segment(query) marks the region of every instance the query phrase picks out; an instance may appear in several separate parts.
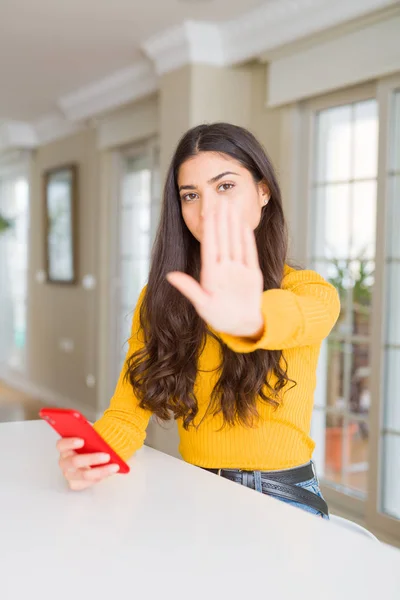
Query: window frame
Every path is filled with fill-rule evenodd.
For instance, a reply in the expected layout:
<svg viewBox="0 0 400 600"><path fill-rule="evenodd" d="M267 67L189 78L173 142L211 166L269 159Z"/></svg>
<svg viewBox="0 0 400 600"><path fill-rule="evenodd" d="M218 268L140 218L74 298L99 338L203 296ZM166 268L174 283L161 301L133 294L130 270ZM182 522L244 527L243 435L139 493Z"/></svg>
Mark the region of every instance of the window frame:
<svg viewBox="0 0 400 600"><path fill-rule="evenodd" d="M313 199L310 193L313 174L313 158L315 134L315 116L318 111L346 104L373 99L377 99L379 124L378 143L377 197L376 240L375 263L375 282L372 299L370 346L371 375L370 380L371 403L368 421L370 426L369 448L368 495L365 500L344 493L326 484L322 484L322 490L333 512L337 512L360 521L368 528L400 543L400 520L379 512L381 492L381 434L384 403L384 346L385 324L382 318L386 305L386 235L388 199L387 180L387 167L389 155L390 113L389 101L394 91L400 88L400 73L390 77L321 96L292 106L292 117L296 114L299 125L291 140L292 146L297 148L298 163L293 165L299 186L296 196L301 209L297 208L292 222L295 226L294 236L296 259L307 265L312 257L313 231ZM295 204L292 197L291 208Z"/></svg>
<svg viewBox="0 0 400 600"><path fill-rule="evenodd" d="M126 159L135 157L148 153L153 170L157 163L157 155L159 151L159 140L157 136L152 136L146 140L113 149L104 153L101 159L104 182L104 190L101 200L100 220L101 224L101 253L104 263L102 267L103 293L103 300L100 307L100 321L106 324L100 336L99 355L101 390L98 397L98 408L97 413L100 417L108 407L119 375L119 369L118 365L121 352L118 347L119 331L116 325L119 313L120 297L119 234L119 222L122 185ZM152 188L152 211L154 207L154 197Z"/></svg>
<svg viewBox="0 0 400 600"><path fill-rule="evenodd" d="M25 178L28 186L28 223L26 244L27 248L26 290L25 304L26 316L26 333L25 344L23 354L22 364L18 365L12 365L7 362L1 365L1 374L5 379L17 377L17 378L24 377L27 373L27 354L29 345L30 333L30 321L31 307L30 298L31 272L32 268L31 263L31 213L32 209L31 204L31 168L32 152L20 150L7 153L0 157L0 179L9 180L15 180L19 178Z"/></svg>
<svg viewBox="0 0 400 600"><path fill-rule="evenodd" d="M118 164L119 179L118 190L118 201L116 204L116 243L114 247L114 260L113 267L114 277L117 284L113 298L115 303L112 316L113 322L113 348L114 378L116 381L120 373L119 359L121 356L121 349L120 322L122 306L121 292L122 274L121 252L120 252L121 230L120 232L123 190L123 179L126 174L126 160L144 157L149 163L149 169L151 173L150 186L150 246L149 259L151 259L151 250L154 239L154 220L153 220L155 208L160 205L160 198L156 198L155 189L155 177L158 177L159 166L157 158L158 146L155 138L148 141L130 146L120 151L117 158ZM127 311L124 319L130 320L135 306L125 307ZM124 353L128 347L125 341Z"/></svg>
<svg viewBox="0 0 400 600"><path fill-rule="evenodd" d="M369 461L371 473L370 492L366 506L366 520L373 530L383 531L386 535L400 539L400 519L396 519L379 511L381 495L382 439L381 434L383 427L383 416L385 397L384 389L385 367L384 353L385 349L385 320L381 317L385 314L387 298L387 264L386 260L387 226L387 213L389 205L388 186L387 187L391 128L391 104L392 96L396 90L400 90L400 73L396 75L379 80L377 87L377 95L379 120L378 157L378 178L377 193L380 205L377 215L376 255L376 275L372 301L373 305L371 363L373 367L370 381L372 397L380 401L371 403L370 421L375 424L371 429L369 456Z"/></svg>

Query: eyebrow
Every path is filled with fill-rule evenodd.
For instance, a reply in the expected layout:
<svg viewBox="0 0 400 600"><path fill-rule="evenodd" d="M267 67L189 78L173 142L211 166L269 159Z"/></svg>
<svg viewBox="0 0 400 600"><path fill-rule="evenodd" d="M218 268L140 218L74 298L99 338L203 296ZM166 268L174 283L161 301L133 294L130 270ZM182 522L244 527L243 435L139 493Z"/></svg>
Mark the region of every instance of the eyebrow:
<svg viewBox="0 0 400 600"><path fill-rule="evenodd" d="M210 179L207 183L210 184L216 183L218 181L222 178L228 175L233 175L240 176L239 174L234 172L226 171ZM179 187L179 191L186 190L195 190L197 186L191 185L185 185Z"/></svg>

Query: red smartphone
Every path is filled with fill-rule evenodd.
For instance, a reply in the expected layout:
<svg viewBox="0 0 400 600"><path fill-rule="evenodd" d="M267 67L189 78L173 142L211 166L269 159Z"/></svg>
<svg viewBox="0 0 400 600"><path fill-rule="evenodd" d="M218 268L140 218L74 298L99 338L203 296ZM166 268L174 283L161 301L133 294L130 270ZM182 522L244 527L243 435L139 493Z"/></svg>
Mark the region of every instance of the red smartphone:
<svg viewBox="0 0 400 600"><path fill-rule="evenodd" d="M129 474L130 468L97 432L93 427L80 412L76 410L55 408L44 408L39 411L39 416L45 420L62 438L79 438L84 440L84 446L75 450L78 453L96 453L100 452L109 454L111 458L108 464L118 464L120 468L118 473ZM96 465L100 467L105 465Z"/></svg>

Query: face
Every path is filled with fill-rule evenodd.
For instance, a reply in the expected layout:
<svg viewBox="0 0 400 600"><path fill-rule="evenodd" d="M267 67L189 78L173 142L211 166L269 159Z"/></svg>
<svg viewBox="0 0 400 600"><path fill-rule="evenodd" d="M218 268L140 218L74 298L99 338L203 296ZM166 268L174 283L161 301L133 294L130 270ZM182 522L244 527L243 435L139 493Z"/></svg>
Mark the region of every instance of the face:
<svg viewBox="0 0 400 600"><path fill-rule="evenodd" d="M202 240L203 219L207 211L214 211L222 197L226 197L232 205L236 206L242 221L247 223L254 231L260 222L262 208L266 206L270 195L267 185L262 182L257 184L250 172L230 156L212 152L202 152L189 159L181 165L178 175L178 182L183 218L189 230L198 241Z"/></svg>

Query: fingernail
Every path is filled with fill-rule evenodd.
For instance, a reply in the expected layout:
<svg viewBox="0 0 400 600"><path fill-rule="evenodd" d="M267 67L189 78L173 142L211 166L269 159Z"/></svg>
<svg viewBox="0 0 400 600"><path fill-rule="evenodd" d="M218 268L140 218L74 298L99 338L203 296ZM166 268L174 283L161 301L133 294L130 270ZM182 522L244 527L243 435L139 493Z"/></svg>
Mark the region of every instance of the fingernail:
<svg viewBox="0 0 400 600"><path fill-rule="evenodd" d="M108 462L110 459L110 455L108 454L100 454L99 458L101 461Z"/></svg>
<svg viewBox="0 0 400 600"><path fill-rule="evenodd" d="M77 440L73 443L73 447L76 448L78 448L83 447L84 443L84 441L82 440Z"/></svg>
<svg viewBox="0 0 400 600"><path fill-rule="evenodd" d="M109 467L109 471L110 473L114 473L118 472L120 467L118 466L120 465L114 464Z"/></svg>

